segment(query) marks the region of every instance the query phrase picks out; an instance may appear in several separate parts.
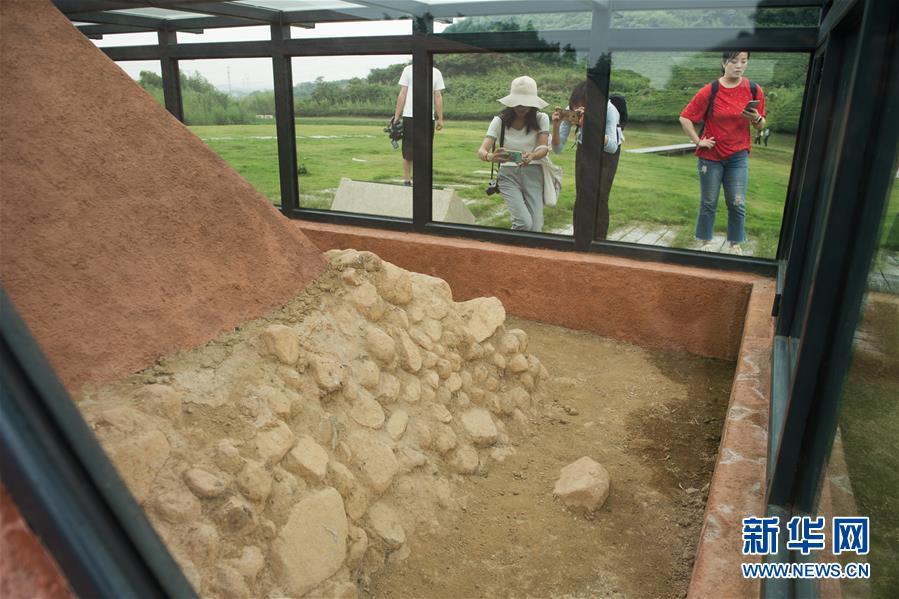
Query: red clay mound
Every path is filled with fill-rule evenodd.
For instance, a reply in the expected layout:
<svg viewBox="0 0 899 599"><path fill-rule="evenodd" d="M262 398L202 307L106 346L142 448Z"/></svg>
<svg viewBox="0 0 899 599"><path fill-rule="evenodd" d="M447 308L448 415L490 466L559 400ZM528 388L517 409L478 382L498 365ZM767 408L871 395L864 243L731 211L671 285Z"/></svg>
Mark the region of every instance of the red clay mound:
<svg viewBox="0 0 899 599"><path fill-rule="evenodd" d="M89 42L46 0L3 0L0 4L0 79L3 83L0 116L0 178L2 185L0 280L68 388L73 391L83 383L110 381L151 364L157 357L206 342L220 332L265 313L297 294L321 272L324 264L319 250L266 200Z"/></svg>

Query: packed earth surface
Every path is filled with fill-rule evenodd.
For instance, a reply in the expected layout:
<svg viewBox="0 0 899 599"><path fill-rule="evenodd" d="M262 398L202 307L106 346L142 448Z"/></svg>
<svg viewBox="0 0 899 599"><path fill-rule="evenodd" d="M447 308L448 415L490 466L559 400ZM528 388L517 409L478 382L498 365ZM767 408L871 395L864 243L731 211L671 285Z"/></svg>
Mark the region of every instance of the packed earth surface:
<svg viewBox="0 0 899 599"><path fill-rule="evenodd" d="M506 597L665 598L686 596L734 370L732 362L700 358L675 351L646 349L583 332L512 318L506 324L524 330L534 351L551 374L543 393L544 403L522 439L514 440L516 452L499 467L461 481L462 515L447 512L442 532L418 534L408 541L412 553L406 561L378 574L367 594L372 597L410 598ZM611 474L611 494L595 514L574 514L551 495L561 468L586 455L603 464Z"/></svg>
<svg viewBox="0 0 899 599"><path fill-rule="evenodd" d="M238 327L201 347L162 358L153 367L114 384L84 387L77 399L83 414L193 586L205 597L311 597L680 596L686 591L734 365L663 351L652 351L586 334L506 317L502 304L493 297L454 303L449 286L441 279L405 271L368 252L329 251L327 270L303 293L276 312ZM566 508L552 492L561 469L586 455L604 466L611 475L611 494L596 512Z"/></svg>

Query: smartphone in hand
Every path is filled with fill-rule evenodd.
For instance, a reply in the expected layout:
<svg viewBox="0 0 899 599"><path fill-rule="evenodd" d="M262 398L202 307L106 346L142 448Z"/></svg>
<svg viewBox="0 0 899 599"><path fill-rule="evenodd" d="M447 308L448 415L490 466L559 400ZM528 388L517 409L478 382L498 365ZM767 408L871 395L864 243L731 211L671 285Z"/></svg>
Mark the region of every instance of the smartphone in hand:
<svg viewBox="0 0 899 599"><path fill-rule="evenodd" d="M744 111L748 111L750 110L757 109L760 103L760 100L750 100L744 108Z"/></svg>
<svg viewBox="0 0 899 599"><path fill-rule="evenodd" d="M580 118L580 114L574 110L560 110L560 116L562 120L566 120L572 124L578 124Z"/></svg>

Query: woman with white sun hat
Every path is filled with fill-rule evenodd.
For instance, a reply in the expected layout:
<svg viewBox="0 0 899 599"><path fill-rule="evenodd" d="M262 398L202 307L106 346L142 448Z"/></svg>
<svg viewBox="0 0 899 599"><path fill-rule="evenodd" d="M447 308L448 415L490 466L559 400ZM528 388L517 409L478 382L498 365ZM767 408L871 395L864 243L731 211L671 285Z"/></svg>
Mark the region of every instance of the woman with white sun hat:
<svg viewBox="0 0 899 599"><path fill-rule="evenodd" d="M544 170L540 162L549 152L548 140L550 128L549 116L539 110L549 104L537 96L537 85L533 77L523 76L512 80L510 94L497 101L507 107L493 118L478 152L481 160L500 164L496 184L510 212L513 230L541 231L543 227L544 183Z"/></svg>

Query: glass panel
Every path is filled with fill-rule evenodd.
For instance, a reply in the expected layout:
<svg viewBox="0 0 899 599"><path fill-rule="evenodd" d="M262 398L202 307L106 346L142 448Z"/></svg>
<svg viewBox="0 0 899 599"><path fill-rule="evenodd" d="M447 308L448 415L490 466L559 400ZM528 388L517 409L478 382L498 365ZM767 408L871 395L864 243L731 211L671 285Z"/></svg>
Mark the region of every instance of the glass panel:
<svg viewBox="0 0 899 599"><path fill-rule="evenodd" d="M707 111L712 81L722 75L722 53L673 52L620 52L613 54L610 95L623 97L627 115L620 160L608 200L610 222L608 240L774 258L789 179L806 78L809 57L804 54L772 53L752 53L745 64L732 63L736 76L719 85L711 118ZM687 113L696 133L713 139L716 147L704 151L704 160L699 164L689 137L677 119L689 104ZM767 119L760 132L739 111L753 99L748 79L757 85L756 98ZM712 119L704 132L699 122ZM725 87L731 81L740 81L732 90ZM703 189L707 200L700 205Z"/></svg>
<svg viewBox="0 0 899 599"><path fill-rule="evenodd" d="M115 63L124 71L157 101L160 105L165 106L161 72L161 64L157 61L122 61Z"/></svg>
<svg viewBox="0 0 899 599"><path fill-rule="evenodd" d="M251 59L180 61L182 93L185 121L192 131L260 192L276 205L281 204L276 131L271 59Z"/></svg>
<svg viewBox="0 0 899 599"><path fill-rule="evenodd" d="M378 21L379 20L332 23L319 23L306 27L291 26L291 37L297 39L380 36L397 35L412 35L412 21L408 19L398 19L400 20Z"/></svg>
<svg viewBox="0 0 899 599"><path fill-rule="evenodd" d="M195 43L229 42L244 41L263 41L271 39L271 28L267 25L256 26L221 28L208 28L199 33L194 33L181 31L177 32L177 37L178 43L186 44Z"/></svg>
<svg viewBox="0 0 899 599"><path fill-rule="evenodd" d="M592 12L564 12L548 14L472 16L453 19L453 23L441 31L444 33L472 33L510 31L536 31L534 32L561 30L590 30L592 23Z"/></svg>
<svg viewBox="0 0 899 599"><path fill-rule="evenodd" d="M398 83L406 65L412 63L409 55L378 56L295 57L292 61L301 207L408 218L412 217L412 189L403 185L404 167L399 140L395 149L385 129L397 103Z"/></svg>
<svg viewBox="0 0 899 599"><path fill-rule="evenodd" d="M445 128L435 134L433 170L435 220L570 235L575 194L574 175L574 152L569 150L575 137L559 146L560 154L549 151L551 144L548 138L541 141L540 131L548 133L552 130L550 116L555 106L566 106L570 91L585 78L586 64L571 52L543 52L539 53L517 53L441 54L435 56L435 66L441 71L446 87L444 94ZM535 152L539 157L549 152L550 162L562 169L562 186L555 205L544 205L544 177L547 172L539 162L527 166L496 162L496 172L491 180L491 165L483 159L501 146L517 152ZM536 95L523 87L515 87L516 101L526 105L535 100L547 102L542 109L533 108L533 120L527 115L516 117L511 108L507 115L510 120L502 140L500 128L491 128L494 119L507 107L498 101L512 94L512 81L526 73L536 85ZM546 150L535 149L545 144Z"/></svg>
<svg viewBox="0 0 899 599"><path fill-rule="evenodd" d="M735 27L748 29L786 27L817 27L820 9L814 8L720 9L645 10L612 11L612 28L660 28Z"/></svg>
<svg viewBox="0 0 899 599"><path fill-rule="evenodd" d="M870 579L840 581L843 596L892 597L899 586L899 501L895 492L899 487L899 350L899 188L895 181L882 224L879 246L870 270L867 291L853 345L852 363L844 385L838 433L835 439L821 496L821 513L827 516L850 517L866 517L870 519L870 553L863 557L851 551L841 553L838 560L843 564L862 562L870 563Z"/></svg>
<svg viewBox="0 0 899 599"><path fill-rule="evenodd" d="M138 16L159 19L178 19L204 17L212 16L198 11L196 12L190 11L170 10L161 8L148 7L146 8L140 8L121 10L116 10L106 11L112 14L118 14Z"/></svg>
<svg viewBox="0 0 899 599"><path fill-rule="evenodd" d="M101 40L93 39L91 40L98 48L150 45L158 45L158 34L154 31L149 32L120 34L107 34ZM93 25L91 24L84 24L87 26Z"/></svg>
<svg viewBox="0 0 899 599"><path fill-rule="evenodd" d="M358 8L358 4L347 2L332 0L334 1L294 0L237 0L234 4L242 4L284 11L315 10L338 10L350 8Z"/></svg>

